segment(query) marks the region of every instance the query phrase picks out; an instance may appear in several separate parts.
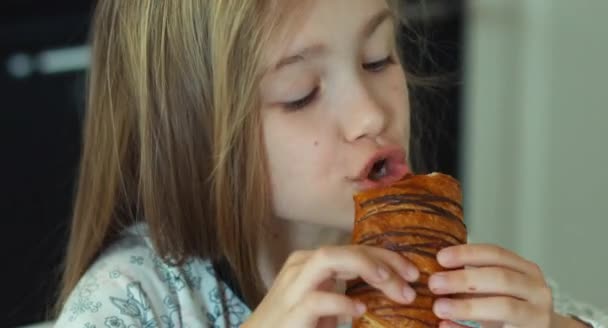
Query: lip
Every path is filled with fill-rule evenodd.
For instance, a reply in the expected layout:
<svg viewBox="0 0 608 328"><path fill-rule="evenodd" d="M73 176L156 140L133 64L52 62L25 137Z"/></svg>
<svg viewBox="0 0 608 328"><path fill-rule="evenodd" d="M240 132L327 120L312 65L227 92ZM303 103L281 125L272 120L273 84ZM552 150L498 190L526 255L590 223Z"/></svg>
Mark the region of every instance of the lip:
<svg viewBox="0 0 608 328"><path fill-rule="evenodd" d="M357 189L365 190L383 187L398 181L404 176L411 172L406 162L406 152L400 147L394 146L392 147L386 147L379 150L370 157L355 179L357 185ZM375 163L382 159L386 160L388 171L385 176L378 180L372 180L368 178Z"/></svg>

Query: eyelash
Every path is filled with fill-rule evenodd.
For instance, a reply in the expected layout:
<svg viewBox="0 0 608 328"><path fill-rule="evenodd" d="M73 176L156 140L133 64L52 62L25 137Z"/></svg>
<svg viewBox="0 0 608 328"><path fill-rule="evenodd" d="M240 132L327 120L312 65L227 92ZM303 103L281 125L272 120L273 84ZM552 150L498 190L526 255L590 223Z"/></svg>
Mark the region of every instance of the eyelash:
<svg viewBox="0 0 608 328"><path fill-rule="evenodd" d="M319 87L315 87L307 96L296 101L290 102L284 104L285 109L289 111L295 111L304 108L314 100L319 90Z"/></svg>
<svg viewBox="0 0 608 328"><path fill-rule="evenodd" d="M301 109L305 107L314 101L319 91L319 87L317 86L306 96L298 100L291 102L287 102L282 106L288 111L296 111ZM381 60L374 62L369 63L365 63L362 65L363 69L372 73L379 73L383 71L390 65L396 63L391 55Z"/></svg>
<svg viewBox="0 0 608 328"><path fill-rule="evenodd" d="M392 55L389 56L381 60L374 62L363 64L363 68L368 71L375 73L381 72L382 71L387 67L390 65L395 63L395 62Z"/></svg>

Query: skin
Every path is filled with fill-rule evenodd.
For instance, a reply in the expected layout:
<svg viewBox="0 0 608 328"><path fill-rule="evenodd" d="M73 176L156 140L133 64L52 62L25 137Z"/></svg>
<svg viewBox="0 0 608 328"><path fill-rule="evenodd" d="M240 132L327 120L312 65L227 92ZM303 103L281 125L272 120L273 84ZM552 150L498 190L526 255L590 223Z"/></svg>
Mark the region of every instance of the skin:
<svg viewBox="0 0 608 328"><path fill-rule="evenodd" d="M261 247L258 262L268 293L243 327L335 327L339 317L357 317L366 309L337 291L339 281L360 277L395 301L409 304L415 296L408 284L420 276L417 268L401 256L383 249L346 245L352 229L354 213L352 196L360 187L355 178L376 151L388 146L398 146L408 152L410 113L405 75L397 57L391 18L369 26L370 19L388 8L384 0L324 0L310 2L288 36L278 36L266 53L266 61L269 68L260 85L265 146L271 175L272 199L275 215L267 243ZM440 298L433 309L444 321L441 327L459 327L452 320L483 320L485 327L585 327L576 321L555 315L552 310L551 293L538 266L499 246L470 244L443 249L438 255L439 263L447 268L474 267L466 270L456 270L431 276L430 289L439 296L460 295L452 299ZM302 49L319 45L324 49L303 52ZM287 64L276 66L290 57Z"/></svg>

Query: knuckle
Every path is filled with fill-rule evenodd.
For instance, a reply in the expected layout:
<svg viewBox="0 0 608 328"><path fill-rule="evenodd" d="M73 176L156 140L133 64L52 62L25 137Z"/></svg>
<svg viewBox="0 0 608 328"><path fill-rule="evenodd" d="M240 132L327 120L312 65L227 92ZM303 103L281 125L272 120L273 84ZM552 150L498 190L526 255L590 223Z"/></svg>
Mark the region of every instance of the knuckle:
<svg viewBox="0 0 608 328"><path fill-rule="evenodd" d="M463 286L469 291L473 291L477 290L477 286L476 285L477 279L476 279L469 274L469 272L465 271L464 272L460 272L452 277L451 278L449 274L446 278L448 284L455 286Z"/></svg>
<svg viewBox="0 0 608 328"><path fill-rule="evenodd" d="M528 265L530 266L532 272L539 276L543 276L542 268L538 264L534 262L528 261Z"/></svg>
<svg viewBox="0 0 608 328"><path fill-rule="evenodd" d="M543 311L543 315L541 315L542 321L542 326L549 326L552 320L552 311Z"/></svg>
<svg viewBox="0 0 608 328"><path fill-rule="evenodd" d="M452 247L450 250L451 255L452 255L456 258L464 258L468 256L473 252L476 247L475 245L468 245L470 246L462 245L464 246L460 246Z"/></svg>
<svg viewBox="0 0 608 328"><path fill-rule="evenodd" d="M284 267L288 267L299 261L302 256L301 251L295 251L289 255L285 262Z"/></svg>
<svg viewBox="0 0 608 328"><path fill-rule="evenodd" d="M287 262L292 262L297 261L305 256L306 252L307 251L300 250L296 250L290 254L287 260Z"/></svg>
<svg viewBox="0 0 608 328"><path fill-rule="evenodd" d="M295 251L289 255L282 268L278 276L284 276L289 278L293 278L300 272L302 267L305 263L309 253L305 251Z"/></svg>
<svg viewBox="0 0 608 328"><path fill-rule="evenodd" d="M502 298L500 302L501 302L500 306L502 309L503 315L506 317L520 318L521 316L521 310L517 303L512 299L506 298Z"/></svg>
<svg viewBox="0 0 608 328"><path fill-rule="evenodd" d="M475 245L477 246L469 247L458 247L454 249L455 253L456 256L463 259L471 259L476 258L481 254L483 254L483 251L484 247L479 245Z"/></svg>
<svg viewBox="0 0 608 328"><path fill-rule="evenodd" d="M472 302L469 300L463 300L458 302L455 304L460 304L457 306L457 310L461 315L469 317L474 314L474 308Z"/></svg>
<svg viewBox="0 0 608 328"><path fill-rule="evenodd" d="M508 271L500 269L496 269L494 274L496 278L497 283L500 285L505 286L510 286L511 284L511 277Z"/></svg>
<svg viewBox="0 0 608 328"><path fill-rule="evenodd" d="M316 260L321 261L326 261L332 258L332 254L334 253L334 248L329 246L323 246L316 250L313 256Z"/></svg>
<svg viewBox="0 0 608 328"><path fill-rule="evenodd" d="M310 311L315 310L319 304L323 303L323 299L318 292L312 292L307 294L306 294L301 301L300 304L302 306L306 309Z"/></svg>
<svg viewBox="0 0 608 328"><path fill-rule="evenodd" d="M375 252L370 254L371 256L389 264L393 266L401 267L409 264L410 263L408 259L399 253L386 249L378 248L374 250ZM377 254L380 256L372 256Z"/></svg>
<svg viewBox="0 0 608 328"><path fill-rule="evenodd" d="M397 265L412 265L412 262L407 258L399 253L391 251L387 251L390 253L388 255L390 263L393 263Z"/></svg>
<svg viewBox="0 0 608 328"><path fill-rule="evenodd" d="M459 270L451 272L447 272L445 277L448 282L452 284L456 284L469 285L473 283L476 279L476 275L477 271L475 270Z"/></svg>
<svg viewBox="0 0 608 328"><path fill-rule="evenodd" d="M361 244L356 244L354 245L349 245L348 248L358 251L368 251L381 250L385 250L385 249L378 247L369 245Z"/></svg>
<svg viewBox="0 0 608 328"><path fill-rule="evenodd" d="M345 301L340 297L336 297L335 295L331 295L318 291L313 291L306 294L302 299L299 305L303 307L305 311L310 313L329 312L343 311L346 306Z"/></svg>
<svg viewBox="0 0 608 328"><path fill-rule="evenodd" d="M300 270L299 271L299 267L293 264L285 267L284 268L282 272L282 276L288 281L292 281L298 274Z"/></svg>
<svg viewBox="0 0 608 328"><path fill-rule="evenodd" d="M542 327L549 327L552 320L552 316L553 312L552 309L548 309L543 307L534 306L528 309L528 313L529 317L535 318L537 322L538 325Z"/></svg>
<svg viewBox="0 0 608 328"><path fill-rule="evenodd" d="M548 286L543 286L539 291L538 293L541 304L551 307L552 305L552 298L553 296L551 288L547 287Z"/></svg>
<svg viewBox="0 0 608 328"><path fill-rule="evenodd" d="M373 247L367 246L360 246L356 247L347 249L347 253L352 256L354 260L361 264L366 265L375 263L371 258L376 258L380 261L386 261L386 259L382 257L373 255L374 253L369 252L369 249L373 249ZM384 249L379 249L377 250L395 253L394 255L398 255L397 253Z"/></svg>
<svg viewBox="0 0 608 328"><path fill-rule="evenodd" d="M496 249L495 250L497 257L502 258L508 258L511 254L511 252L505 248L500 246L492 246Z"/></svg>

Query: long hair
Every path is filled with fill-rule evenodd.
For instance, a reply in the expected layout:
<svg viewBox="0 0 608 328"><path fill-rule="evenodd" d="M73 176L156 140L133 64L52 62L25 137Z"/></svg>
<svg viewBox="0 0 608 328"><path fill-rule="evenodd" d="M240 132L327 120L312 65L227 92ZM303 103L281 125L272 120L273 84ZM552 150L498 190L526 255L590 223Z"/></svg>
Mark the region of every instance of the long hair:
<svg viewBox="0 0 608 328"><path fill-rule="evenodd" d="M92 52L83 140L83 147L69 241L58 305L59 309L86 270L107 245L113 241L124 228L140 220L145 220L156 249L162 257L178 263L190 256L227 260L234 271L246 302L250 305L257 304L263 295L262 284L255 261L261 223L270 217L268 178L260 126L261 120L257 106L262 50L279 19L270 19L271 1L213 0L104 0L98 2L94 15L91 38Z"/></svg>
<svg viewBox="0 0 608 328"><path fill-rule="evenodd" d="M459 73L450 71L439 66L434 57L436 45L429 36L427 30L432 20L430 15L426 10L427 0L386 0L393 12L397 22L396 33L399 54L407 79L407 85L409 90L410 120L410 139L408 159L413 171L417 173L427 173L439 169L438 156L438 144L441 138L440 133L441 122L446 110L445 97L447 90L457 84ZM416 11L416 20L412 21L407 18L411 16L409 10L413 7L419 7Z"/></svg>
<svg viewBox="0 0 608 328"><path fill-rule="evenodd" d="M248 307L255 308L265 293L256 262L262 228L271 216L270 191L259 109L258 86L262 71L262 51L290 9L285 0L104 0L98 2L94 15L91 35L92 55L88 81L82 153L68 247L56 311L60 310L77 283L99 254L127 227L139 221L146 222L156 250L164 259L178 263L189 257L228 261Z"/></svg>

